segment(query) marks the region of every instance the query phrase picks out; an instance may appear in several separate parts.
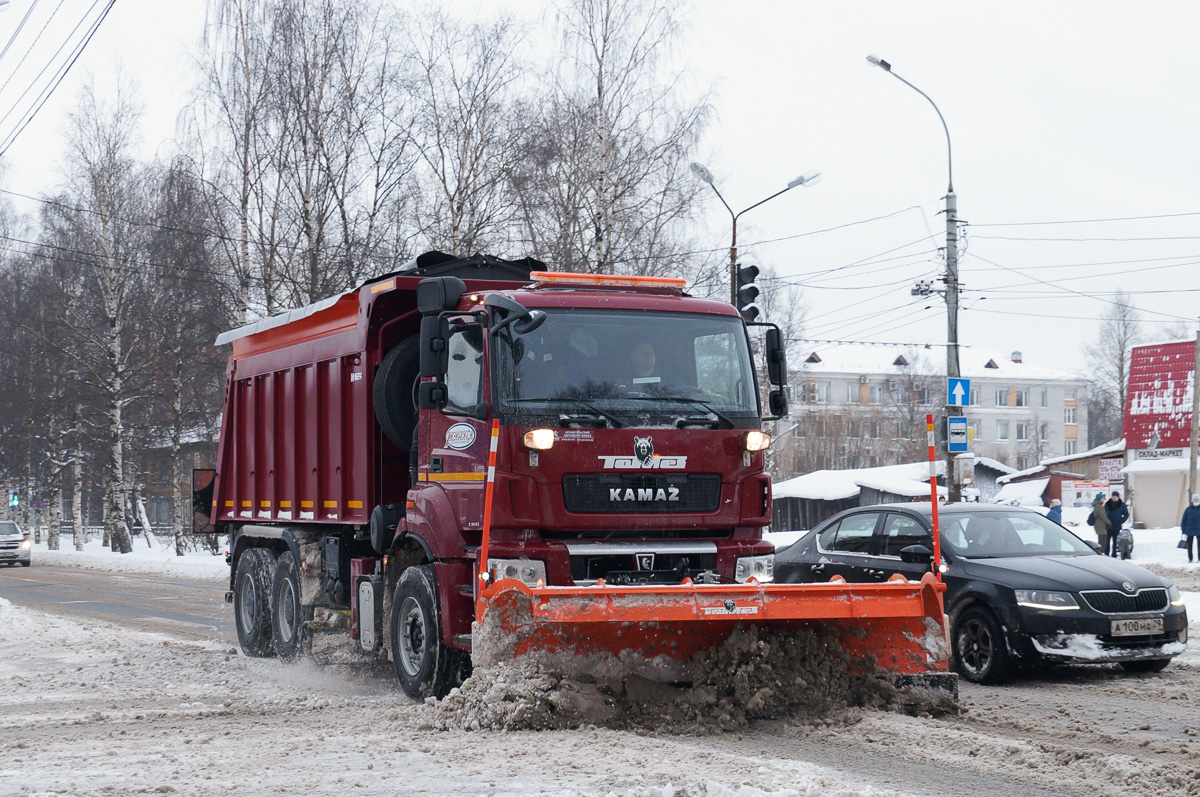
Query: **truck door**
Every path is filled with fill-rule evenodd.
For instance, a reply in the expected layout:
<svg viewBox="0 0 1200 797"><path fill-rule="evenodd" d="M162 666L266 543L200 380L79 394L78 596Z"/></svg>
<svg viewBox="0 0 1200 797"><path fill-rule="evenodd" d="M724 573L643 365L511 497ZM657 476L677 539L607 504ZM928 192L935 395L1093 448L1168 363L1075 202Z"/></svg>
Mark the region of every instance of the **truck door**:
<svg viewBox="0 0 1200 797"><path fill-rule="evenodd" d="M421 431L422 439L421 450L428 454L420 466L419 481L440 484L447 493L464 529L478 529L482 526L483 503L490 430L485 351L487 337L483 326L473 317L451 320L447 348L448 357L445 377L447 402L443 410L427 412Z"/></svg>

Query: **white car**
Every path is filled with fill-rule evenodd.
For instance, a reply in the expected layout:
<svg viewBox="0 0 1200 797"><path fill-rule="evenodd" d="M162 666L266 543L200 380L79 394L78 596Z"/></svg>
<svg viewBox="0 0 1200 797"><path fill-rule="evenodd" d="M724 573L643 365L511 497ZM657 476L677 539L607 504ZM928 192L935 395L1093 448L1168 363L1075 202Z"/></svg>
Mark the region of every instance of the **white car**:
<svg viewBox="0 0 1200 797"><path fill-rule="evenodd" d="M8 565L19 563L27 568L31 563L31 552L32 542L29 536L22 532L18 524L12 521L0 521L0 563Z"/></svg>

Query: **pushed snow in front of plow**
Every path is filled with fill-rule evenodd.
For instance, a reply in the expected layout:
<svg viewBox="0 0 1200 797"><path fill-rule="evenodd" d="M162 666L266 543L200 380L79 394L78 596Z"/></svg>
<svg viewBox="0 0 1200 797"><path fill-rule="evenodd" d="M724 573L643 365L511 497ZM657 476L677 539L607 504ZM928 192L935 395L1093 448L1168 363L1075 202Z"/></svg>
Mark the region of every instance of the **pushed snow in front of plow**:
<svg viewBox="0 0 1200 797"><path fill-rule="evenodd" d="M926 674L954 683L946 671L943 645L935 644L941 628L939 595L931 578L926 581L851 586L841 582L817 585L702 585L599 588L529 588L515 582L500 582L485 591L486 609L473 637L474 675L438 705L440 726L470 729L557 729L589 725L704 732L735 730L756 719L795 717L818 719L850 706L933 714L957 713L956 689L929 689Z"/></svg>

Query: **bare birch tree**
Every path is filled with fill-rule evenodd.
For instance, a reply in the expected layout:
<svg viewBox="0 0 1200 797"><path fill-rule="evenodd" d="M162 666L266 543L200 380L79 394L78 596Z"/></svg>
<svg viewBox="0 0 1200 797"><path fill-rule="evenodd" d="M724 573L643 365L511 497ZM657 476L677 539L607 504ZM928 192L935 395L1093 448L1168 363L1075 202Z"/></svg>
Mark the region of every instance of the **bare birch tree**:
<svg viewBox="0 0 1200 797"><path fill-rule="evenodd" d="M1141 319L1128 293L1122 290L1113 295L1112 303L1100 316L1096 339L1083 347L1093 382L1087 403L1088 415L1089 445L1096 445L1120 438L1127 393L1131 348L1144 340Z"/></svg>

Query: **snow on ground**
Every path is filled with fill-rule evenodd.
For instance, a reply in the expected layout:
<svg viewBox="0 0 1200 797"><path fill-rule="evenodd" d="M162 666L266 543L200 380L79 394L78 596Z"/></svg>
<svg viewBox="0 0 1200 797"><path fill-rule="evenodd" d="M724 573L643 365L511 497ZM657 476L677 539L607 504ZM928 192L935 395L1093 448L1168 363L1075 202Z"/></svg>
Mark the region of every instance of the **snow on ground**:
<svg viewBox="0 0 1200 797"><path fill-rule="evenodd" d="M903 792L875 787L792 755L769 756L695 747L702 741L588 728L572 731L504 733L434 730L435 707L410 701L380 672L244 658L220 643L184 641L101 623L91 625L18 607L0 598L0 677L10 688L0 691L0 736L7 741L0 763L0 795L100 795L140 793L362 795L524 794L764 797L811 795L897 795Z"/></svg>
<svg viewBox="0 0 1200 797"><path fill-rule="evenodd" d="M63 534L60 538L60 550L50 551L45 540L34 544L31 556L35 568L39 563L78 567L91 570L162 575L207 580L229 580L229 568L224 559L225 537L221 537L220 554L191 551L180 557L175 554L173 539L151 537L150 546L144 537L133 537L133 551L128 554L119 554L102 545L99 538L88 540L82 552L75 551L73 538Z"/></svg>

